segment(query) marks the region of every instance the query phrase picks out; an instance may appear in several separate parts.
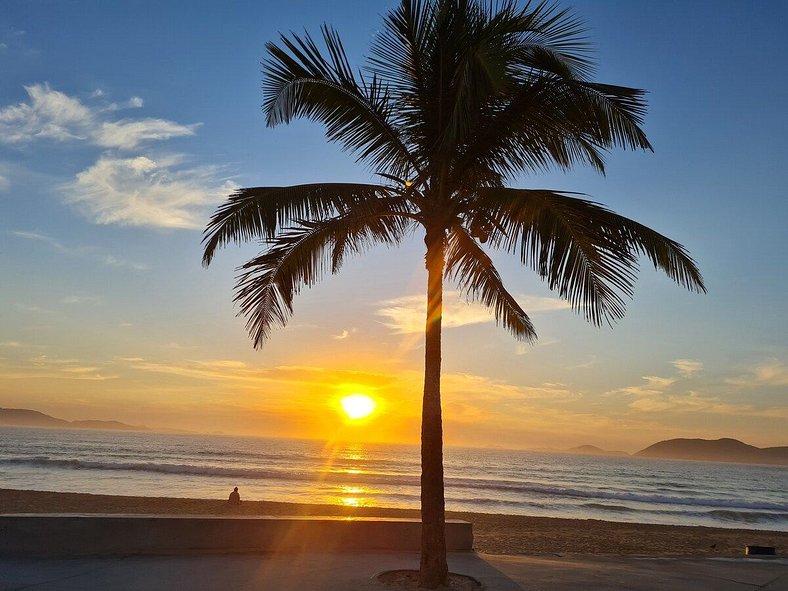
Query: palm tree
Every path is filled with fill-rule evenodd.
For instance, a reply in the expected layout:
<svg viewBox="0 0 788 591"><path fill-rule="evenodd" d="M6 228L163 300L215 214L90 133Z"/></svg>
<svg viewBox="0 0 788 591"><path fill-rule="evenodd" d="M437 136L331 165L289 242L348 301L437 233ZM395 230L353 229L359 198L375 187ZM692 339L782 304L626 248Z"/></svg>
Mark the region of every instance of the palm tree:
<svg viewBox="0 0 788 591"><path fill-rule="evenodd" d="M623 316L642 255L683 287L705 292L701 274L682 245L579 195L547 190L509 188L504 185L523 173L587 164L604 174L604 154L609 148L652 149L640 126L645 112L644 91L590 81L593 68L581 23L565 11L544 3L520 8L511 0L404 0L386 16L365 68L357 73L350 66L338 34L327 26L322 27L323 49L308 35L280 35L280 44L268 43L264 72L264 111L269 127L303 117L325 124L327 138L354 154L382 179L378 183L330 183L240 189L215 211L205 231L203 264L209 265L217 249L227 243L261 239L264 251L240 267L235 296L255 347L261 347L274 326L284 326L292 313L292 299L301 289L317 282L325 271L337 272L346 256L357 254L375 244L397 245L417 230L423 232L426 249L427 301L423 407L421 501L422 531L421 584L434 589L447 579L445 540L440 384L442 299L444 280L453 280L461 292L491 309L497 321L519 339L532 342L536 337L530 318L506 289L487 252L495 248L513 254L595 325L610 323Z"/></svg>

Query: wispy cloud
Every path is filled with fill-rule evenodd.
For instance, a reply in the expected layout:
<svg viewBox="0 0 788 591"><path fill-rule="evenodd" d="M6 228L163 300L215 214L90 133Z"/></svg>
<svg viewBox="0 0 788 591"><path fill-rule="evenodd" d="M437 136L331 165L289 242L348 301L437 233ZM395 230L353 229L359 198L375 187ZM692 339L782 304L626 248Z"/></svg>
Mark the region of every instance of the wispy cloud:
<svg viewBox="0 0 788 591"><path fill-rule="evenodd" d="M100 224L117 224L131 226L147 226L171 228L200 228L204 224L205 209L221 200L238 187L229 181L220 184L216 179L217 167L183 167L183 158L176 155L169 155L156 160L143 156L131 158L122 158L104 155L94 165L79 173L74 181L64 186L68 202L74 205L87 217Z"/></svg>
<svg viewBox="0 0 788 591"><path fill-rule="evenodd" d="M671 362L673 365L683 377L691 377L703 370L704 366L702 362L690 359L678 359Z"/></svg>
<svg viewBox="0 0 788 591"><path fill-rule="evenodd" d="M412 295L381 301L375 314L386 318L383 324L397 333L402 334L422 333L424 328L426 309L426 303L424 295ZM442 325L445 329L489 322L494 322L494 316L485 308L481 305L464 301L457 292L451 291L444 292ZM519 296L518 301L527 313L547 312L565 309L571 307L568 303L557 298L526 296Z"/></svg>
<svg viewBox="0 0 788 591"><path fill-rule="evenodd" d="M671 395L659 398L644 398L633 401L628 405L631 409L643 412L706 413L725 415L733 415L767 417L774 418L788 418L788 408L778 407L760 409L748 404L735 404L724 402L718 397L704 395L691 391L682 395Z"/></svg>
<svg viewBox="0 0 788 591"><path fill-rule="evenodd" d="M340 334L336 335L331 335L331 338L335 340L345 340L349 338L352 334L357 332L357 328L351 328L350 330L344 329Z"/></svg>
<svg viewBox="0 0 788 591"><path fill-rule="evenodd" d="M573 366L569 366L568 369L588 369L594 366L598 360L597 355L590 355L587 361L577 364Z"/></svg>
<svg viewBox="0 0 788 591"><path fill-rule="evenodd" d="M39 232L23 231L12 231L11 235L17 238L39 242L47 245L56 251L70 257L84 258L102 263L108 267L129 269L137 271L144 271L149 269L148 265L132 261L121 259L109 254L103 254L93 247L85 246L68 246L48 235Z"/></svg>
<svg viewBox="0 0 788 591"><path fill-rule="evenodd" d="M109 267L129 269L139 271L144 271L149 269L149 266L144 264L119 259L111 255L106 255L102 258L102 262Z"/></svg>
<svg viewBox="0 0 788 591"><path fill-rule="evenodd" d="M23 312L39 315L37 314L51 314L55 313L52 310L46 309L36 305L22 302L18 302L15 304L15 308Z"/></svg>
<svg viewBox="0 0 788 591"><path fill-rule="evenodd" d="M442 388L447 394L454 397L458 396L481 403L485 401L505 401L518 402L541 400L548 400L554 402L574 401L580 398L580 394L571 390L565 384L545 382L537 386L516 385L500 380L480 375L451 373L443 375L442 382Z"/></svg>
<svg viewBox="0 0 788 591"><path fill-rule="evenodd" d="M734 385L746 387L769 386L783 386L788 385L788 368L783 361L775 359L770 359L755 366L745 373L739 376L727 379L726 382Z"/></svg>
<svg viewBox="0 0 788 591"><path fill-rule="evenodd" d="M62 358L40 355L23 361L19 360L15 361L12 367L0 365L0 379L18 379L22 380L39 379L53 379L91 381L104 381L118 379L117 375L102 373L105 369L96 364L86 364L75 358Z"/></svg>
<svg viewBox="0 0 788 591"><path fill-rule="evenodd" d="M640 397L644 397L657 395L663 392L677 381L677 378L670 378L655 376L643 376L641 379L646 383L624 387L608 393L609 394L625 394Z"/></svg>
<svg viewBox="0 0 788 591"><path fill-rule="evenodd" d="M689 381L698 373L704 369L704 364L696 360L681 359L671 362L678 374L671 377L645 376L641 378L645 383L626 387L607 392L606 396L624 395L635 398L627 402L627 407L634 411L646 413L707 413L721 415L732 415L753 416L773 418L788 417L788 409L781 407L764 407L747 404L732 403L719 396L687 388ZM786 378L785 367L777 362L756 367L751 375L736 384L754 385L757 379L762 383L779 384Z"/></svg>
<svg viewBox="0 0 788 591"><path fill-rule="evenodd" d="M61 303L70 305L74 305L95 304L101 302L101 298L97 296L83 295L71 295L65 297L61 299Z"/></svg>
<svg viewBox="0 0 788 591"><path fill-rule="evenodd" d="M364 384L370 388L376 388L396 380L392 375L366 371L355 371L308 366L279 366L263 369L252 367L241 361L221 359L198 359L173 362L148 360L140 358L117 358L117 362L122 362L134 370L202 380L206 379L226 382L259 390L262 384L278 383L292 386L299 384L321 389L335 388L338 384L350 382Z"/></svg>
<svg viewBox="0 0 788 591"><path fill-rule="evenodd" d="M131 150L148 141L158 141L170 139L174 137L194 135L197 125L186 126L162 119L123 120L116 122L105 122L95 131L94 136L96 143L103 147Z"/></svg>
<svg viewBox="0 0 788 591"><path fill-rule="evenodd" d="M9 180L4 176L0 174L0 192L8 191L9 190L11 185Z"/></svg>
<svg viewBox="0 0 788 591"><path fill-rule="evenodd" d="M528 355L534 348L554 345L560 343L560 340L555 338L547 338L545 339L539 339L534 343L515 343L515 347L514 351L516 355Z"/></svg>
<svg viewBox="0 0 788 591"><path fill-rule="evenodd" d="M0 142L11 144L25 144L40 140L48 140L57 142L74 141L86 142L101 147L127 150L134 149L147 142L164 140L176 137L193 135L199 124L185 125L162 119L154 118L106 120L106 114L127 108L138 108L142 106L142 99L133 96L126 104L112 104L108 106L84 104L80 99L53 89L45 83L25 86L29 100L0 109ZM95 93L91 96L99 99L104 95Z"/></svg>

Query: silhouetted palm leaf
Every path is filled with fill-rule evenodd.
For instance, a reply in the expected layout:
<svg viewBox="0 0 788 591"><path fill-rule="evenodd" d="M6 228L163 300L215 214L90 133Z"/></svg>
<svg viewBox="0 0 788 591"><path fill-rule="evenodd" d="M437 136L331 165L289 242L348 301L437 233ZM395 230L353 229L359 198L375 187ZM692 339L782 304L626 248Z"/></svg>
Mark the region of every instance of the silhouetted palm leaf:
<svg viewBox="0 0 788 591"><path fill-rule="evenodd" d="M347 254L356 254L377 243L397 245L413 223L407 212L399 215L385 199L377 202L350 207L344 215L320 221L303 221L297 226L282 230L276 237L267 241L265 251L243 265L237 280L235 300L239 303L241 312L247 317L247 327L256 347L261 347L274 326L284 326L291 315L293 298L302 288L314 285L326 271L337 272Z"/></svg>
<svg viewBox="0 0 788 591"><path fill-rule="evenodd" d="M453 227L448 236L446 255L446 275L456 281L461 291L473 301L478 301L493 311L497 322L519 339L533 342L536 338L536 332L527 314L505 288L499 274L489 257L463 227Z"/></svg>
<svg viewBox="0 0 788 591"><path fill-rule="evenodd" d="M490 241L492 245L519 254L522 262L532 267L554 289L595 324L621 318L625 310L624 296L631 297L638 267L638 254L644 254L660 270L684 287L697 291L705 291L702 278L694 262L681 245L638 223L614 213L598 204L553 191L498 188L482 189L470 208L483 212L491 222Z"/></svg>
<svg viewBox="0 0 788 591"><path fill-rule="evenodd" d="M258 238L271 240L280 229L299 219L322 219L346 210L353 205L361 202L373 200L390 192L386 186L354 183L322 183L284 187L258 187L241 189L230 196L226 202L219 207L209 222L204 234L204 248L203 265L209 265L217 248L231 242L243 242Z"/></svg>

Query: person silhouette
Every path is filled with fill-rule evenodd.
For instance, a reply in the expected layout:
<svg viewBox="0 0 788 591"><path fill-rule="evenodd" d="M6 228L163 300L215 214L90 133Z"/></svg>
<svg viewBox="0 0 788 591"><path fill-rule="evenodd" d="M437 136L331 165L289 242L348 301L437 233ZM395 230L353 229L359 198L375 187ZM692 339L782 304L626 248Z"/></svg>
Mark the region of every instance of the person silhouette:
<svg viewBox="0 0 788 591"><path fill-rule="evenodd" d="M238 487L235 487L233 491L230 493L228 501L230 505L240 505L241 501L240 496L238 491Z"/></svg>

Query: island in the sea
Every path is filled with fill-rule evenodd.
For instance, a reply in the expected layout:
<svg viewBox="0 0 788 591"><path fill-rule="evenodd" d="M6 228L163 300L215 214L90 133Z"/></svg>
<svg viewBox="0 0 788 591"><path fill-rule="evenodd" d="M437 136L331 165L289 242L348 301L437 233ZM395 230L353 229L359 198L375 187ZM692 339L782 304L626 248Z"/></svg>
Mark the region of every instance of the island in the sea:
<svg viewBox="0 0 788 591"><path fill-rule="evenodd" d="M629 456L630 454L624 451L616 451L606 450L593 445L583 445L575 447L562 451L566 453L581 455L604 456Z"/></svg>
<svg viewBox="0 0 788 591"><path fill-rule="evenodd" d="M614 457L636 457L738 463L779 465L788 466L788 446L759 448L731 438L723 438L715 440L679 438L661 441L633 454L622 451L611 451L592 445L583 445L567 449L540 448L533 451L580 455Z"/></svg>
<svg viewBox="0 0 788 591"><path fill-rule="evenodd" d="M756 447L731 438L724 438L713 440L679 438L658 442L634 454L635 456L656 458L730 462L766 464L788 465L788 446L761 448Z"/></svg>

